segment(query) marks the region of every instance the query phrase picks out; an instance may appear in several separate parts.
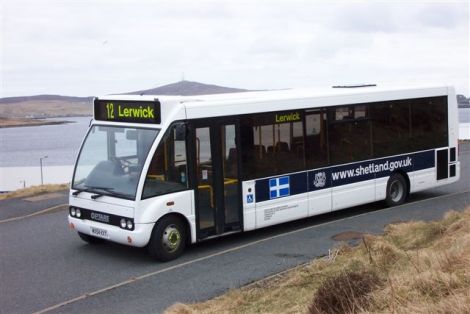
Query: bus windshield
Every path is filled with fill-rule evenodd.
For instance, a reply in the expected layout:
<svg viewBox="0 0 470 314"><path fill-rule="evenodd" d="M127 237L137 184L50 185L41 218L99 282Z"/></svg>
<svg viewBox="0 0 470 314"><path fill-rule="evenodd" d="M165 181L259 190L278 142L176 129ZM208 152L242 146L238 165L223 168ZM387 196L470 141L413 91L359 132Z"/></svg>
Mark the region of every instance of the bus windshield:
<svg viewBox="0 0 470 314"><path fill-rule="evenodd" d="M94 125L90 130L82 147L77 163L72 184L72 188L81 191L118 197L131 200L135 199L137 187L142 169L151 147L159 131L158 129L146 129L112 126L102 126Z"/></svg>

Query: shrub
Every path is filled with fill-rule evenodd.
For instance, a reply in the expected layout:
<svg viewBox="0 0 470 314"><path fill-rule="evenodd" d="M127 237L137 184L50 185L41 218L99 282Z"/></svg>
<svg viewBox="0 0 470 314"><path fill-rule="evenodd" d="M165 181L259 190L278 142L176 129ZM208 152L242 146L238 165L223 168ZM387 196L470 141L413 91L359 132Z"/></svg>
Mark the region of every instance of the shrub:
<svg viewBox="0 0 470 314"><path fill-rule="evenodd" d="M380 280L377 274L372 271L363 271L359 272L347 272L328 279L320 286L309 308L311 314L323 313L327 314L332 313L355 313L366 308L369 302L368 294L377 288L380 284Z"/></svg>

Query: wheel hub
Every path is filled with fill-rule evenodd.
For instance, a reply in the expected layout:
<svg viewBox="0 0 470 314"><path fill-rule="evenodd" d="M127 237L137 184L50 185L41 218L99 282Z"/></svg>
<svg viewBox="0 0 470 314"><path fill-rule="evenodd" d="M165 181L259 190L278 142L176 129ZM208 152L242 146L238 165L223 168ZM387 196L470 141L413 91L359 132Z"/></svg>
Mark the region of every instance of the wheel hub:
<svg viewBox="0 0 470 314"><path fill-rule="evenodd" d="M163 245L168 252L172 252L176 251L179 247L181 243L181 235L179 231L176 227L175 225L170 225L164 230L163 235L162 241Z"/></svg>
<svg viewBox="0 0 470 314"><path fill-rule="evenodd" d="M398 202L402 197L404 192L404 189L402 185L397 181L393 181L390 187L390 194L391 198L394 202Z"/></svg>

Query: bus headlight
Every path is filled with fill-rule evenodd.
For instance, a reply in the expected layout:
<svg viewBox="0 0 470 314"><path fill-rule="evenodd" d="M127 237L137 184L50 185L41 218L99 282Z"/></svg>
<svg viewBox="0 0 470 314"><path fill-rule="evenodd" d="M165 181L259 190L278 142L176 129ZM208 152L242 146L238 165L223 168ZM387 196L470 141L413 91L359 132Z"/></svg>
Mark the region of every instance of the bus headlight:
<svg viewBox="0 0 470 314"><path fill-rule="evenodd" d="M76 211L76 217L79 218L81 217L81 211L78 207L75 211Z"/></svg>
<svg viewBox="0 0 470 314"><path fill-rule="evenodd" d="M133 230L134 227L132 219L128 219L122 218L120 221L120 227L123 229Z"/></svg>
<svg viewBox="0 0 470 314"><path fill-rule="evenodd" d="M71 207L70 210L70 215L74 217L76 216L76 211L75 207Z"/></svg>

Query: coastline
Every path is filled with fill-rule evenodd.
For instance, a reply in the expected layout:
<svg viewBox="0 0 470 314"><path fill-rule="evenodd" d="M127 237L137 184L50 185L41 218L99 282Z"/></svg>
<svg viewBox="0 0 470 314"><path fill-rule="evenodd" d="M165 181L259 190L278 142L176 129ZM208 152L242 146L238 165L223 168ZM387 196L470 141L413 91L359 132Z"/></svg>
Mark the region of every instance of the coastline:
<svg viewBox="0 0 470 314"><path fill-rule="evenodd" d="M0 117L0 129L3 128L27 127L41 126L48 125L57 125L61 124L74 123L74 121L66 120L51 121L49 118L8 118ZM66 119L68 117L52 117L55 118L62 118Z"/></svg>

